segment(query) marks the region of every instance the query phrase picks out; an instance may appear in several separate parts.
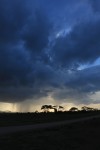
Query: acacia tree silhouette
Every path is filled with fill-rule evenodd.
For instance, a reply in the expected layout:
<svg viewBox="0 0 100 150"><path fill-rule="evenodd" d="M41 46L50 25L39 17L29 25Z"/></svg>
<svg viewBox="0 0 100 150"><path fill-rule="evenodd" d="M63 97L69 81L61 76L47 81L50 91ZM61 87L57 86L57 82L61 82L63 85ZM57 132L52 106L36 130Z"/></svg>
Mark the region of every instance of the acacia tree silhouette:
<svg viewBox="0 0 100 150"><path fill-rule="evenodd" d="M48 105L42 105L41 110L42 110L47 113L48 111L49 113L50 109L53 109L55 113L56 112L61 111L65 108L64 107L55 105L56 106Z"/></svg>
<svg viewBox="0 0 100 150"><path fill-rule="evenodd" d="M42 105L41 110L42 110L47 113L47 111L48 113L50 109L53 109L53 106L51 105Z"/></svg>
<svg viewBox="0 0 100 150"><path fill-rule="evenodd" d="M64 107L63 106L59 106L58 109L58 111L63 111L64 109Z"/></svg>
<svg viewBox="0 0 100 150"><path fill-rule="evenodd" d="M74 111L72 112L78 111L78 108L74 107L71 107L69 111Z"/></svg>
<svg viewBox="0 0 100 150"><path fill-rule="evenodd" d="M98 109L93 108L85 106L84 106L80 109L83 111L97 111Z"/></svg>
<svg viewBox="0 0 100 150"><path fill-rule="evenodd" d="M53 108L55 113L56 112L59 110L57 110L57 106L52 106L52 110Z"/></svg>

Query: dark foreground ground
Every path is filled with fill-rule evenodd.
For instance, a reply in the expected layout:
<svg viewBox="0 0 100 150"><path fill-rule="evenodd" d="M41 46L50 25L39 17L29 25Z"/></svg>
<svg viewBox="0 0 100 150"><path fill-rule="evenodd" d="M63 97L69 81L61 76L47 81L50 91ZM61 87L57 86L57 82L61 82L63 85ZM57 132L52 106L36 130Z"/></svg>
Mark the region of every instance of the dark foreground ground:
<svg viewBox="0 0 100 150"><path fill-rule="evenodd" d="M54 128L52 129L47 129L39 131L35 131L18 133L10 135L2 136L0 138L0 150L16 150L14 149L21 150L61 150L100 150L100 119L98 118L94 119L81 122L75 123L68 125L63 126Z"/></svg>
<svg viewBox="0 0 100 150"><path fill-rule="evenodd" d="M65 112L49 113L0 113L0 127L9 126L14 126L27 125L31 125L39 123L39 124L42 123L56 122L60 121L69 120L80 118L88 117L89 116L100 115L100 111L96 111L92 112L91 111L89 112Z"/></svg>

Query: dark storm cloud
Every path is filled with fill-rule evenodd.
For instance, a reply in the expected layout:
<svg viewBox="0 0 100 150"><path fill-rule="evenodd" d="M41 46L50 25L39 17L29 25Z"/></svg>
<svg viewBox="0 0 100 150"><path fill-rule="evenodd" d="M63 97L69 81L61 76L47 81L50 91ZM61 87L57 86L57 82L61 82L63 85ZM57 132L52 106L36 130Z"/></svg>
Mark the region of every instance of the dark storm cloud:
<svg viewBox="0 0 100 150"><path fill-rule="evenodd" d="M50 29L50 25L48 19L47 20L45 13L43 16L43 11L35 8L33 10L28 6L27 5L27 1L18 1L16 2L11 0L9 1L5 0L1 0L0 3L0 100L5 101L14 101L14 99L19 101L22 100L32 97L31 95L37 95L37 97L39 97L38 95L43 95L39 88L35 89L34 90L34 86L40 76L45 76L47 75L43 75L42 70L39 74L38 72L38 77L36 77L36 73L38 69L37 62L41 60L42 61L46 60L47 58L46 53L44 49L48 44L49 33ZM46 70L46 65L44 65L44 72L49 74L47 69L47 72ZM40 56L41 51L43 50L43 52ZM32 0L29 2L33 4Z"/></svg>
<svg viewBox="0 0 100 150"><path fill-rule="evenodd" d="M94 12L100 12L100 1L98 0L92 0L88 1L90 2Z"/></svg>
<svg viewBox="0 0 100 150"><path fill-rule="evenodd" d="M53 47L52 53L54 62L55 63L56 61L57 65L62 66L75 67L77 68L80 64L91 63L96 60L96 59L100 57L100 20L92 20L88 22L82 22L75 26L70 33L63 37L61 37L57 38Z"/></svg>
<svg viewBox="0 0 100 150"><path fill-rule="evenodd" d="M33 15L28 21L28 25L27 23L23 32L23 39L25 43L25 47L34 52L33 53L37 52L36 53L40 52L45 48L46 48L48 44L49 36L50 29L51 27L49 22L47 22L47 18L45 14L41 13L41 11L37 10L39 11L36 11L34 15L36 16L33 19Z"/></svg>
<svg viewBox="0 0 100 150"><path fill-rule="evenodd" d="M78 103L86 103L90 102L89 96L100 90L100 75L99 77L100 71L100 66L94 66L96 67L92 67L85 69L74 72L75 73L65 74L67 75L66 78L67 78L65 82L66 82L63 87L63 88L56 90L55 93L52 94L53 97L58 100L62 100L60 99L66 100L67 97L67 102L69 99L69 103L71 101Z"/></svg>
<svg viewBox="0 0 100 150"><path fill-rule="evenodd" d="M80 92L86 93L85 92L89 93L98 91L99 89L100 91L100 83L99 85L100 81L100 76L99 78L100 70L100 64L99 66L95 66L81 70L77 71L78 72L73 73L71 79L70 78L69 82L66 82L66 86L67 86L76 90Z"/></svg>
<svg viewBox="0 0 100 150"><path fill-rule="evenodd" d="M74 97L71 95L75 94L74 98L77 97L82 97L83 94L86 95L100 90L99 84L96 79L100 80L98 75L100 68L92 68L88 70L78 71L77 68L83 64L92 63L99 57L100 53L100 43L99 45L100 37L100 19L95 15L91 1L86 0L80 2L79 0L75 1L74 0L70 1L52 0L37 0L33 1L21 0L13 1L15 0L0 0L0 101L16 102L22 101L28 99L37 99L51 95L56 99L65 99L68 97ZM71 30L68 34L57 37L55 35L63 30L67 30L69 27ZM75 71L68 73L74 68Z"/></svg>
<svg viewBox="0 0 100 150"><path fill-rule="evenodd" d="M19 41L20 36L20 32L24 25L27 20L28 15L29 11L27 9L25 5L24 6L22 2L23 1L19 1L15 2L11 0L10 1L6 0L1 0L0 3L0 43L2 44L6 42L7 43L11 42L9 41L16 42L18 39ZM21 6L23 5L23 7Z"/></svg>

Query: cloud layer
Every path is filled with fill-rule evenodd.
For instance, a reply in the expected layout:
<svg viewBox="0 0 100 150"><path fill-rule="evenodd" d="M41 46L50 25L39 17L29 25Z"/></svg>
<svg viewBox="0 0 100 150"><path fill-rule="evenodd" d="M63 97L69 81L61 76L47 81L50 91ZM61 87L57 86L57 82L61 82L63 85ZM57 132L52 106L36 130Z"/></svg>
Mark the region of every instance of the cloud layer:
<svg viewBox="0 0 100 150"><path fill-rule="evenodd" d="M37 100L41 98L51 96L55 99L62 100L71 99L79 102L84 101L90 95L100 90L99 82L100 66L91 67L87 69L79 70L79 66L93 64L100 56L100 21L99 0L91 1L87 0L83 1L73 1L49 0L38 0L33 2L32 0L27 1L27 0L18 1L16 2L12 0L1 0L0 3L0 101L7 102L18 102L23 101L27 99L33 99Z"/></svg>

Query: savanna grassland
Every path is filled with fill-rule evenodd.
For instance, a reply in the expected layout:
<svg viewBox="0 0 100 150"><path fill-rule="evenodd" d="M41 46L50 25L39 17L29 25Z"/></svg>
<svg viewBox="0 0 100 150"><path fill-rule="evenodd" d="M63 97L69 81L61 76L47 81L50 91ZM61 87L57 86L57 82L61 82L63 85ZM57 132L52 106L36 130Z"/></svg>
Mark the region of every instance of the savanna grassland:
<svg viewBox="0 0 100 150"><path fill-rule="evenodd" d="M21 150L44 150L100 150L100 119L98 118L94 118L94 119L71 124L62 126L60 127L55 127L51 129L45 129L37 131L28 131L17 133L5 135L0 136L0 150L16 150L14 149ZM97 116L97 112L90 112L86 113L76 113L62 114L60 113L55 115L58 115L59 120L61 120L61 117L64 119L62 116L64 115L64 117L68 115L71 119L79 117L84 117L88 115L89 116L96 114ZM49 115L51 114L45 114L47 118L51 117ZM41 114L36 114L37 116ZM99 111L98 114L100 114ZM56 119L57 117L57 116L55 117ZM44 120L41 121L44 122ZM50 120L49 120L50 122L52 121Z"/></svg>
<svg viewBox="0 0 100 150"><path fill-rule="evenodd" d="M75 123L61 127L57 127L52 129L46 129L39 131L35 131L18 133L4 136L0 137L0 149L3 150L9 150L7 149L14 150L14 149L21 150L43 150L41 149L48 150L46 149L51 150L99 150L100 148L100 119L92 119L92 120L76 123Z"/></svg>
<svg viewBox="0 0 100 150"><path fill-rule="evenodd" d="M54 122L68 120L80 118L82 118L94 115L100 115L100 111L94 111L94 112L92 111L88 112L90 111L86 112L81 111L79 112L71 112L67 111L69 112L63 112L51 113L53 112L49 113L51 112L47 113L0 113L0 127L8 126L12 126L27 125L35 124L40 123L45 123Z"/></svg>

